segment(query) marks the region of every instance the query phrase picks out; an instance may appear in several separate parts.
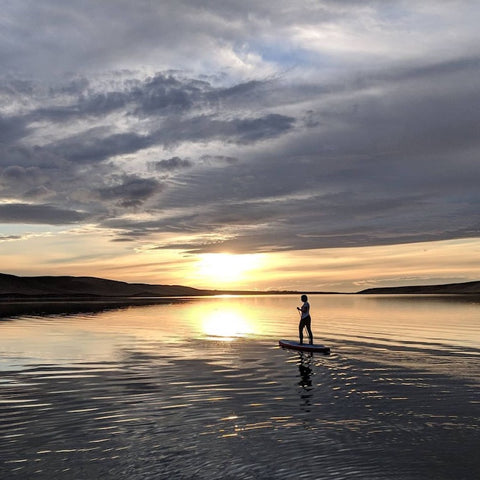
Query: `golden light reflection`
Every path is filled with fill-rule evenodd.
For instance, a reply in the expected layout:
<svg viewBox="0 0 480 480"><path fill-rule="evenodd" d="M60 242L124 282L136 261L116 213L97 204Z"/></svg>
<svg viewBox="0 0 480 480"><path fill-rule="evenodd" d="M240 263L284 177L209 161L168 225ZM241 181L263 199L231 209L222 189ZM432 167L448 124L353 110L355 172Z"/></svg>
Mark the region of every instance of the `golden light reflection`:
<svg viewBox="0 0 480 480"><path fill-rule="evenodd" d="M214 303L201 304L191 310L191 319L196 325L196 330L200 332L204 336L226 341L231 341L237 338L241 338L258 333L258 323L255 318L253 311L245 306L237 304L226 297L219 307L218 300Z"/></svg>
<svg viewBox="0 0 480 480"><path fill-rule="evenodd" d="M248 336L246 335L253 333L253 329L246 320L241 315L234 311L218 311L212 313L204 319L203 326L203 330L206 335L212 337L219 337L224 340L231 340L235 338Z"/></svg>

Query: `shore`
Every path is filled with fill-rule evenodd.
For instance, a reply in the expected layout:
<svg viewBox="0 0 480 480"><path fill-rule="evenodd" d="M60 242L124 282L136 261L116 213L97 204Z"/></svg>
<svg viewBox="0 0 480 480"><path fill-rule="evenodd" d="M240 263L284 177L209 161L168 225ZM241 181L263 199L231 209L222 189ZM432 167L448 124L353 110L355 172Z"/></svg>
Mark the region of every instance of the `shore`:
<svg viewBox="0 0 480 480"><path fill-rule="evenodd" d="M201 289L180 285L158 285L123 282L93 277L55 276L22 277L0 273L0 300L9 301L105 301L124 299L131 301L139 299L166 298L184 296L244 295L268 295L329 294L348 294L343 292L279 290L260 291L256 290L227 290ZM463 295L480 294L480 281L438 285L409 286L374 288L367 289L354 293L368 295L378 294L401 295L421 294L440 295L446 294Z"/></svg>

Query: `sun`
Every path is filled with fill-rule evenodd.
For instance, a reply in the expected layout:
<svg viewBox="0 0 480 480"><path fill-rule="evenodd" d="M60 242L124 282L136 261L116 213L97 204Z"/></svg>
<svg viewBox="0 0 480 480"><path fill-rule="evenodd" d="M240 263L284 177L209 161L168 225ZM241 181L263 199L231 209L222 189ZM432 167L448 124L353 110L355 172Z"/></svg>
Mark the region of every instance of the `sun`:
<svg viewBox="0 0 480 480"><path fill-rule="evenodd" d="M196 268L198 277L202 280L211 283L222 284L240 282L246 280L248 276L252 274L253 270L258 269L262 264L262 254L241 254L219 253L213 253L211 254L203 254L199 255L198 263Z"/></svg>

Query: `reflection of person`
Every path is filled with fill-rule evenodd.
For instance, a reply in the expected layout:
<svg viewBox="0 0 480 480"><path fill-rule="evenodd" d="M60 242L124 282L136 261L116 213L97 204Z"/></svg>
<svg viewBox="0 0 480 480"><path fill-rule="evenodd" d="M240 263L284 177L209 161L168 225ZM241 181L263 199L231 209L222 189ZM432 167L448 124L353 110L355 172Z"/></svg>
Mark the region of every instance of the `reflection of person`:
<svg viewBox="0 0 480 480"><path fill-rule="evenodd" d="M302 401L301 408L307 412L310 412L313 396L314 389L312 379L313 372L312 369L312 360L313 354L311 353L307 354L303 352L299 352L299 364L298 362L300 380L297 384L301 387L300 396Z"/></svg>
<svg viewBox="0 0 480 480"><path fill-rule="evenodd" d="M306 328L309 336L309 343L313 345L313 334L311 328L310 306L307 295L302 295L301 300L303 303L302 307L297 307L297 310L301 312L301 317L299 325L299 334L300 344L303 344L303 329Z"/></svg>
<svg viewBox="0 0 480 480"><path fill-rule="evenodd" d="M311 377L312 373L311 363L312 357L312 353L308 354L308 355L303 352L299 352L300 360L299 365L298 363L301 382L300 380L299 385L306 389L308 387L312 387L312 381Z"/></svg>

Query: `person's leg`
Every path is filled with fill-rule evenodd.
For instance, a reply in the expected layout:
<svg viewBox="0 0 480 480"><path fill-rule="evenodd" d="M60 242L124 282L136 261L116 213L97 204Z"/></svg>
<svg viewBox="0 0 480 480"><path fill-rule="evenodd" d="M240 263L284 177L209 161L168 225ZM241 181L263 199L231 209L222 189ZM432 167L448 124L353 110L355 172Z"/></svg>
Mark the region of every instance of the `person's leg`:
<svg viewBox="0 0 480 480"><path fill-rule="evenodd" d="M305 320L305 326L306 326L309 337L309 343L312 344L313 344L313 334L311 328L311 318L309 315Z"/></svg>
<svg viewBox="0 0 480 480"><path fill-rule="evenodd" d="M300 320L299 325L299 334L300 344L304 343L303 342L303 335L304 321L302 320Z"/></svg>

